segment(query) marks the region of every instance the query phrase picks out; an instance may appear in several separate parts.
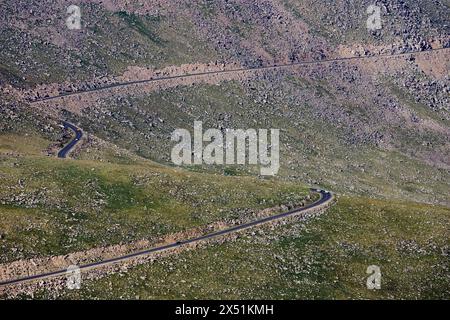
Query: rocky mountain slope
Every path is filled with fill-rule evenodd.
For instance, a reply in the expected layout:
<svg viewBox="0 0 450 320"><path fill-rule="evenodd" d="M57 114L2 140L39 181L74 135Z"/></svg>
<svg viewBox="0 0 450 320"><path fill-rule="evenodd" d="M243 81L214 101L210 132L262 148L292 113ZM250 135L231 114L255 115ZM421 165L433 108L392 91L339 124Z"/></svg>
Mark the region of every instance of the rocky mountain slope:
<svg viewBox="0 0 450 320"><path fill-rule="evenodd" d="M120 0L80 1L81 29L73 30L66 26L68 1L3 1L0 13L0 196L0 245L6 253L0 256L1 262L56 255L164 235L224 220L240 219L266 207L298 204L307 198L306 186L319 186L332 190L345 200L336 212L353 211L352 203L367 211L362 199L368 199L385 214L401 215L410 208L415 216L424 213L430 223L448 225L450 178L450 40L449 29L450 3L444 0L315 1L303 0L220 0L124 1ZM202 120L204 128L280 128L280 172L275 178L262 178L256 166L199 166L175 168L170 160L171 134L177 127L192 130L193 122ZM56 153L72 136L60 126L65 119L82 128L85 136L66 162L56 158ZM367 30L367 8L374 3L381 9L381 30ZM411 230L397 230L388 246L415 239ZM345 216L350 224L367 229L367 220ZM395 230L395 218L380 221L379 229ZM447 252L443 239L448 236L444 231L436 234L438 247ZM401 257L387 249L380 257ZM352 241L360 249L364 240L355 236ZM317 228L322 235L327 231L319 220ZM332 266L326 272L327 279L334 276ZM406 297L421 296L413 290ZM149 79L158 81L126 84ZM448 282L441 282L440 288L448 287ZM329 295L340 294L330 288ZM235 194L236 184L242 189ZM271 237L279 239L277 231Z"/></svg>

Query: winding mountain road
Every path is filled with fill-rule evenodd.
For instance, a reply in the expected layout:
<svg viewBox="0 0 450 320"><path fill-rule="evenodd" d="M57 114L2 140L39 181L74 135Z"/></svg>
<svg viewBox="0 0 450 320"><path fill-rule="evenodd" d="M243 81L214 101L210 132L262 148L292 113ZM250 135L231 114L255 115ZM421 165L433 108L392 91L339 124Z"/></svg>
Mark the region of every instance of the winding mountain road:
<svg viewBox="0 0 450 320"><path fill-rule="evenodd" d="M319 193L320 199L309 205L271 216L263 218L250 222L238 225L222 230L197 237L179 241L166 245L160 246L145 250L113 258L78 266L82 270L87 270L104 266L119 262L123 262L137 257L144 256L154 253L161 252L169 249L178 248L186 245L220 237L225 235L234 233L246 229L257 226L273 221L278 220L304 212L308 212L315 209L323 209L333 200L333 196L330 192L322 190L311 189L314 193ZM67 275L67 269L62 269L56 271L27 276L20 278L3 281L0 282L0 286L19 284L35 280L43 280L54 277Z"/></svg>
<svg viewBox="0 0 450 320"><path fill-rule="evenodd" d="M61 158L65 158L67 154L79 141L82 137L83 134L81 130L75 126L67 122L63 122L64 126L64 128L69 128L74 131L76 135L74 139L70 141L67 145L58 152L58 157Z"/></svg>

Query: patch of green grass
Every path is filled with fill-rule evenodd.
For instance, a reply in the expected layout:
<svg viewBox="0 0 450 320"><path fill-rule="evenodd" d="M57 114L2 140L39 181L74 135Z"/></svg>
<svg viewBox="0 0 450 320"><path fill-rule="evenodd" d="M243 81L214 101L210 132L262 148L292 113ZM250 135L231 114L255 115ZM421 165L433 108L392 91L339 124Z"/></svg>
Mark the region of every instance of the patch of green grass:
<svg viewBox="0 0 450 320"><path fill-rule="evenodd" d="M133 13L128 13L124 11L122 11L115 13L128 24L130 28L135 30L145 36L156 44L161 45L163 40L155 33L151 29L147 24L147 21L154 22L160 22L161 17L145 17L143 18Z"/></svg>
<svg viewBox="0 0 450 320"><path fill-rule="evenodd" d="M214 5L214 1L212 0L207 0L199 4L199 8L201 12L204 16L205 17L209 18L213 17L216 12Z"/></svg>
<svg viewBox="0 0 450 320"><path fill-rule="evenodd" d="M422 118L425 119L431 119L444 126L450 126L450 121L445 119L437 112L432 110L426 106L420 103L416 102L412 96L406 91L393 83L393 79L387 79L385 83L386 87L389 88L393 95L397 98L403 103L408 106ZM420 77L420 75L417 76Z"/></svg>

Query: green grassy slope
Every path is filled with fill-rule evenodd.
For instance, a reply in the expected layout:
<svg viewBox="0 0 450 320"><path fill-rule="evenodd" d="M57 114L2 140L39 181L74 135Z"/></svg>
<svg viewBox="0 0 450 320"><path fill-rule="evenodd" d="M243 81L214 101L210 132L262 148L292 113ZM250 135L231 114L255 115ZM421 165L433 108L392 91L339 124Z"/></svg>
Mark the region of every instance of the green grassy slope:
<svg viewBox="0 0 450 320"><path fill-rule="evenodd" d="M417 201L445 203L449 198L444 194L436 194L432 191L448 188L448 171L423 160L434 154L441 155L442 161L446 161L443 156L447 147L445 134L428 129L405 125L400 115L388 110L384 111L383 101L374 103L369 92L367 101L362 103L357 92L343 102L338 90L331 80L318 83L313 79L304 79L286 74L276 79L276 86L269 81L253 81L247 85L236 81L224 82L219 85L200 85L174 88L136 96L123 95L120 99L112 98L102 100L98 105L86 108L81 115L64 113L65 117L90 129L92 133L144 157L169 164L171 148L176 143L170 142L170 135L177 127L192 130L194 121L201 120L205 131L209 128L280 128L280 152L281 168L278 176L294 179L312 184L320 184L338 192L387 197ZM234 166L238 174L258 174L258 168L250 166ZM204 171L223 172L223 168L203 167ZM385 100L397 98L386 93ZM409 102L398 102L409 109ZM423 119L434 119L425 114Z"/></svg>
<svg viewBox="0 0 450 320"><path fill-rule="evenodd" d="M189 172L165 167L143 159L132 161L128 164L122 164L93 161L50 158L41 154L41 150L50 142L40 138L0 135L0 170L2 181L0 197L1 262L44 255L57 255L99 246L150 238L230 219L250 219L258 210L283 204L297 204L309 193L307 188L298 183L288 183L270 179L261 179L249 177L237 177Z"/></svg>

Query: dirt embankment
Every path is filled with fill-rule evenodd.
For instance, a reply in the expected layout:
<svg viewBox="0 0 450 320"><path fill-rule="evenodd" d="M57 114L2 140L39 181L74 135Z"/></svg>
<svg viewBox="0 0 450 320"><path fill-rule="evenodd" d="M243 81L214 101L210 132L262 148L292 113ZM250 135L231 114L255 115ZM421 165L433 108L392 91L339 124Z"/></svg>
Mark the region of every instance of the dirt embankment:
<svg viewBox="0 0 450 320"><path fill-rule="evenodd" d="M62 108L78 114L87 106L94 105L99 100L109 97L113 94L143 94L155 91L162 90L179 86L187 86L201 83L212 84L216 84L222 81L241 80L245 79L250 75L250 71L222 72L240 69L240 65L234 63L225 65L220 63L213 62L208 64L189 64L178 66L173 66L158 70L154 70L142 67L131 66L120 76L111 80L105 80L103 83L95 82L89 86L78 89L77 84L54 84L36 87L32 90L24 92L9 90L16 98L33 102L40 97L56 97L64 94L56 99L34 102L33 105L41 108L44 112L56 115L57 112Z"/></svg>

